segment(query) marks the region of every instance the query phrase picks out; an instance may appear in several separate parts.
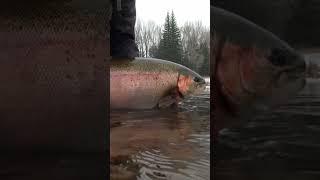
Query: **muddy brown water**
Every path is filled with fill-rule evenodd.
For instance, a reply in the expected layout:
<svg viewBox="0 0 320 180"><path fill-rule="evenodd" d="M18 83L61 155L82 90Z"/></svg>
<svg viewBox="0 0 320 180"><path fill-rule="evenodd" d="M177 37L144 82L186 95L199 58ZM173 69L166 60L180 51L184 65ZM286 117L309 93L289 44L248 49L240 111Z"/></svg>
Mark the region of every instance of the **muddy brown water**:
<svg viewBox="0 0 320 180"><path fill-rule="evenodd" d="M184 180L208 180L210 177L210 131L209 123L210 99L209 84L206 90L201 94L188 98L180 104L178 109L131 111L112 111L110 115L111 126L110 139L110 149L111 179L128 179L149 180L153 179Z"/></svg>

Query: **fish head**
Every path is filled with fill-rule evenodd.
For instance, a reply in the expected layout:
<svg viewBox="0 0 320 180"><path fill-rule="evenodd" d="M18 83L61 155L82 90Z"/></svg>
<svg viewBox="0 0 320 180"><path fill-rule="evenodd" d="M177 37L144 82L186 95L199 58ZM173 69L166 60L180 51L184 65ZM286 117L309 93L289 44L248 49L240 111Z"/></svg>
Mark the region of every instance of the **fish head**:
<svg viewBox="0 0 320 180"><path fill-rule="evenodd" d="M181 71L179 72L178 79L177 83L178 91L181 97L184 97L189 96L193 94L198 94L202 92L205 89L206 85L205 79L201 76L195 72L185 67L181 67Z"/></svg>
<svg viewBox="0 0 320 180"><path fill-rule="evenodd" d="M214 11L214 46L215 73L214 80L217 84L217 89L222 97L225 104L226 104L229 111L236 115L252 114L256 111L263 111L270 110L284 103L302 89L305 85L305 78L306 64L304 58L286 43L268 31L241 17L217 8L212 11Z"/></svg>

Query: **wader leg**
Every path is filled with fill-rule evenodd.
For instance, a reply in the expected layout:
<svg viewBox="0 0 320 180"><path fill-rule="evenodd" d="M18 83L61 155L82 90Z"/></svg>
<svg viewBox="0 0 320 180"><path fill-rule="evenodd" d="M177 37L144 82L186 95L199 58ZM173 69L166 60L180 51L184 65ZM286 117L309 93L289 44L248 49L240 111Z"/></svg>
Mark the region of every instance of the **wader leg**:
<svg viewBox="0 0 320 180"><path fill-rule="evenodd" d="M134 29L136 18L135 0L113 0L113 9L111 23L110 39L111 49L111 56L114 58L129 58L131 59L138 56L138 50L137 46L135 42L135 33Z"/></svg>

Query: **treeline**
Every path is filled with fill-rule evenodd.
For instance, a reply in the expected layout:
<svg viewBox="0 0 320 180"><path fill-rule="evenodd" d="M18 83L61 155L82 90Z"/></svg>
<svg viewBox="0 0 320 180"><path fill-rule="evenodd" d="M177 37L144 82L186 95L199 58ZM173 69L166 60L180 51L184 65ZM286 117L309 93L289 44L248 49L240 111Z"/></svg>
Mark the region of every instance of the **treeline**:
<svg viewBox="0 0 320 180"><path fill-rule="evenodd" d="M245 2L241 1L227 0L214 0L213 5L236 13L250 20L274 33L282 39L286 41L291 45L296 48L311 48L320 46L320 36L318 35L320 31L320 26L319 22L320 16L320 1L318 0L246 0Z"/></svg>
<svg viewBox="0 0 320 180"><path fill-rule="evenodd" d="M204 26L201 22L189 22L185 23L182 27L178 27L175 15L172 11L171 13L167 13L163 26L158 25L153 22L142 22L141 20L137 19L135 30L136 36L136 42L138 46L139 50L139 57L150 57L162 59L172 61L186 66L202 75L209 75L209 52L210 32L209 28Z"/></svg>

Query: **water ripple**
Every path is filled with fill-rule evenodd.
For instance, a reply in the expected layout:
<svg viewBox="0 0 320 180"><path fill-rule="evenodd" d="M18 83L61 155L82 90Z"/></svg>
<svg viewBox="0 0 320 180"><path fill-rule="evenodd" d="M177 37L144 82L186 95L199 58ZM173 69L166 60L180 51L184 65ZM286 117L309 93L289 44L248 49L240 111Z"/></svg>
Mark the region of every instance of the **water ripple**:
<svg viewBox="0 0 320 180"><path fill-rule="evenodd" d="M190 97L181 102L178 110L162 110L158 111L154 110L122 112L111 112L111 124L115 124L111 130L110 138L111 150L110 154L112 162L118 162L110 165L120 167L122 170L118 172L111 171L111 173L120 173L135 174L136 179L143 180L203 180L209 180L210 174L210 128L209 126L210 96L209 88L204 93Z"/></svg>
<svg viewBox="0 0 320 180"><path fill-rule="evenodd" d="M280 176L289 179L319 179L320 169L318 165L320 159L318 155L320 151L320 80L308 80L305 89L288 103L273 112L258 116L254 118L246 124L241 127L237 128L224 129L221 133L221 138L215 146L215 152L218 154L217 159L219 165L215 172L217 173L219 178L224 179L232 179L240 174L243 179L251 180L258 179L278 179Z"/></svg>

